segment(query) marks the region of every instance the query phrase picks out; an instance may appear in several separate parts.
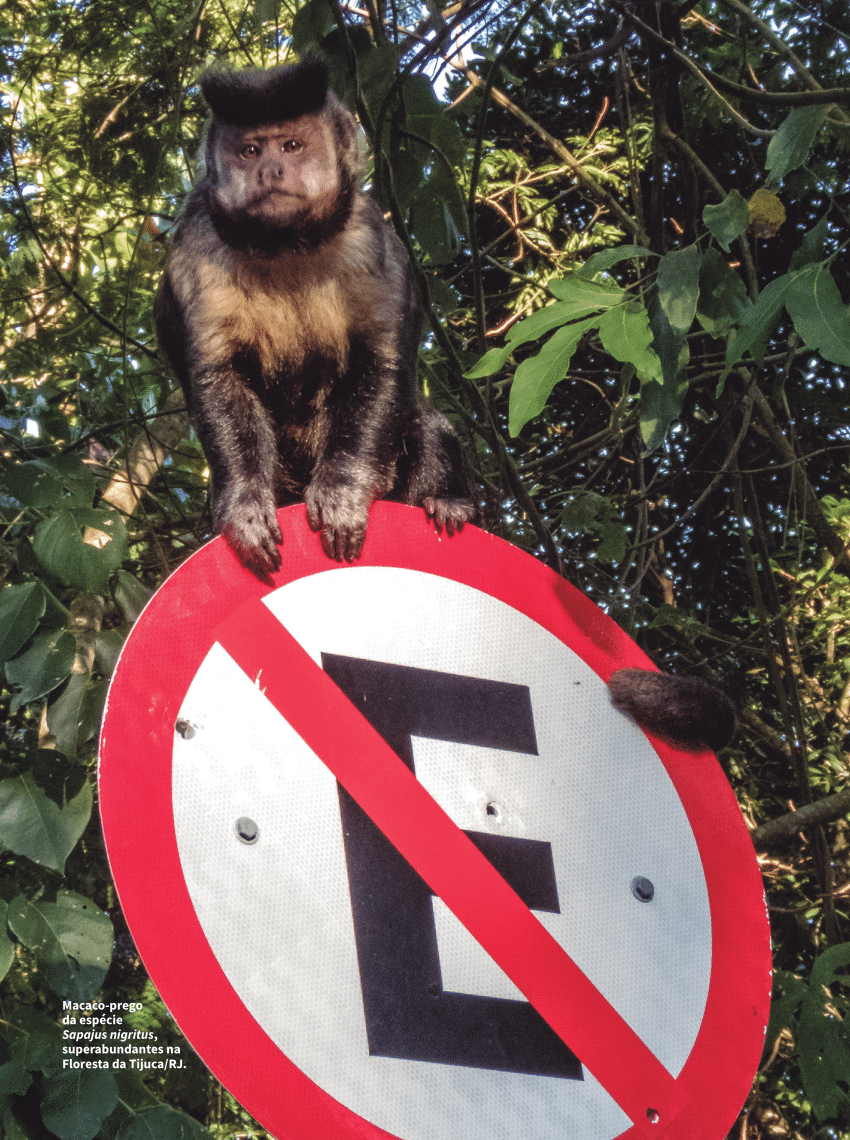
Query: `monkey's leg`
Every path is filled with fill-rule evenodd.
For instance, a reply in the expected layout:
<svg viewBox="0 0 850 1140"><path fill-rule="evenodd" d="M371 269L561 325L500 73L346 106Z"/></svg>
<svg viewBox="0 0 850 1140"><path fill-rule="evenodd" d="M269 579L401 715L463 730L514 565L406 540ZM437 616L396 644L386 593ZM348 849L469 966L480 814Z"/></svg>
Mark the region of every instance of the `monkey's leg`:
<svg viewBox="0 0 850 1140"><path fill-rule="evenodd" d="M199 438L211 467L214 492L213 522L215 530L223 535L243 563L261 577L280 568L281 558L278 546L283 540L276 518L276 471L278 462L276 436L272 419L256 395L232 366L212 367L192 378L192 412Z"/></svg>
<svg viewBox="0 0 850 1140"><path fill-rule="evenodd" d="M475 521L477 513L460 444L448 420L438 411L423 401L419 404L406 442L409 460L408 471L402 475L404 500L413 505L421 505L429 516L433 517L438 530L445 528L450 535L462 529L464 523Z"/></svg>

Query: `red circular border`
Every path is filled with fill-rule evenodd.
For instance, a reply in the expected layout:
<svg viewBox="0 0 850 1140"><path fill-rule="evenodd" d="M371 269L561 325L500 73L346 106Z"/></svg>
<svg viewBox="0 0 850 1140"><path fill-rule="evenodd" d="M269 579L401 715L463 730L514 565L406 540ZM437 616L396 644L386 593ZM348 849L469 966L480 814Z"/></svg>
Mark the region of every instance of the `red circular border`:
<svg viewBox="0 0 850 1140"><path fill-rule="evenodd" d="M183 878L174 829L171 778L174 724L188 688L214 640L212 631L240 605L299 578L332 569L300 506L281 509L278 517L284 536L283 568L267 586L244 568L221 538L191 556L157 592L132 630L110 684L100 743L99 783L102 824L111 868L129 927L151 978L185 1034L212 1072L261 1123L281 1139L310 1136L311 1140L397 1140L334 1100L287 1059L246 1009L217 962L197 918ZM712 924L712 971L700 1033L678 1079L688 1103L663 1132L664 1140L723 1140L745 1099L761 1057L770 999L770 939L760 876L753 848L734 795L714 756L681 753L650 738L674 784L692 828L705 872ZM379 501L373 505L366 544L358 565L409 568L459 581L507 603L561 639L606 681L615 668L653 666L630 638L590 600L534 558L474 526L451 538L438 534L419 509ZM617 1140L638 1140L640 1133L632 1126Z"/></svg>

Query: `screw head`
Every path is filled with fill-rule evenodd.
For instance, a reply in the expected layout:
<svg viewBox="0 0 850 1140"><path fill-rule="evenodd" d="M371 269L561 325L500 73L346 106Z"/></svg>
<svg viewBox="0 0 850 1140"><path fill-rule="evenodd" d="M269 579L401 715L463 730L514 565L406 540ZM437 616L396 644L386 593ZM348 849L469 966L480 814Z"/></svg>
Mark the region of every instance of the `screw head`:
<svg viewBox="0 0 850 1140"><path fill-rule="evenodd" d="M257 841L259 834L259 829L257 824L251 818L242 816L238 819L235 824L236 833L241 842L248 844L252 844Z"/></svg>
<svg viewBox="0 0 850 1140"><path fill-rule="evenodd" d="M648 878L641 876L636 876L632 881L630 885L631 891L635 898L642 902L648 902L652 900L655 890L654 885Z"/></svg>

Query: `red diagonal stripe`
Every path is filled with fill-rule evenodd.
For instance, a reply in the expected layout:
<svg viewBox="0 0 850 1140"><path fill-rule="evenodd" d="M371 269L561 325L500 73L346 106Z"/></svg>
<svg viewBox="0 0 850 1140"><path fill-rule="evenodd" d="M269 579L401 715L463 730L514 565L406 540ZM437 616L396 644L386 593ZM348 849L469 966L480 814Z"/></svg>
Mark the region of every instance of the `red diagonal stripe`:
<svg viewBox="0 0 850 1140"><path fill-rule="evenodd" d="M676 1081L487 860L423 787L405 764L262 602L251 598L214 631L217 640L429 886L444 902L637 1126L647 1137L660 1137L685 1102Z"/></svg>

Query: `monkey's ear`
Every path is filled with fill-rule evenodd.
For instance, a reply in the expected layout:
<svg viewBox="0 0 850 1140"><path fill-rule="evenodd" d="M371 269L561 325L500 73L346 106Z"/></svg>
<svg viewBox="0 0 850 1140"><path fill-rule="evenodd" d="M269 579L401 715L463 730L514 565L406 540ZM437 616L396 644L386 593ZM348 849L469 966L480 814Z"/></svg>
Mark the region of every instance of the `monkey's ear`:
<svg viewBox="0 0 850 1140"><path fill-rule="evenodd" d="M215 118L221 122L240 127L253 127L292 120L324 108L328 93L328 65L320 55L306 54L297 64L284 64L270 69L250 68L239 71L225 69L215 65L203 72L199 81L204 96Z"/></svg>

